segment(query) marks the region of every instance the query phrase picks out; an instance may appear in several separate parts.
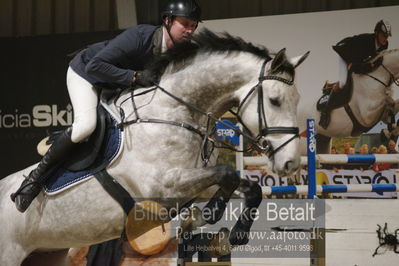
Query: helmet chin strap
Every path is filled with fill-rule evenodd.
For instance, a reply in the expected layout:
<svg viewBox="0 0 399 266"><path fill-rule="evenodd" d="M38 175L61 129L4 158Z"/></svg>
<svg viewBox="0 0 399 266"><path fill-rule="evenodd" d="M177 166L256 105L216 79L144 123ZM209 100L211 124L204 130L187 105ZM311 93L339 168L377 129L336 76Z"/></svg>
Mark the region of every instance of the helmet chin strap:
<svg viewBox="0 0 399 266"><path fill-rule="evenodd" d="M168 20L168 24L166 24L166 19L164 21L164 25L167 31L169 37L173 44L174 47L176 44L176 43L170 32L172 21L171 23L171 18L169 17L167 18Z"/></svg>

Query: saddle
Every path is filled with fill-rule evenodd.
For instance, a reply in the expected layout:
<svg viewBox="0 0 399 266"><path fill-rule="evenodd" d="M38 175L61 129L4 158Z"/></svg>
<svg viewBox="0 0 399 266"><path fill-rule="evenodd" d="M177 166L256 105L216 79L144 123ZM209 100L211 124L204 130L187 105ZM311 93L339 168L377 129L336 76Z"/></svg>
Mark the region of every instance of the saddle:
<svg viewBox="0 0 399 266"><path fill-rule="evenodd" d="M323 94L317 102L317 109L321 114L319 124L321 126L325 129L327 128L330 122L330 112L335 109L342 107L348 106L348 104L351 99L353 92L353 79L351 74L352 72L348 70L348 75L346 83L343 88L339 88L339 82L331 83L327 81L325 83L322 90Z"/></svg>
<svg viewBox="0 0 399 266"><path fill-rule="evenodd" d="M86 141L79 144L76 150L68 160L64 164L65 168L71 171L77 171L86 169L90 167L96 167L101 160L101 155L100 151L104 151L105 137L110 134L109 129L112 124L111 122L111 118L107 111L100 105L98 105L97 112L97 122L95 131L92 134Z"/></svg>
<svg viewBox="0 0 399 266"><path fill-rule="evenodd" d="M349 70L346 83L343 88L339 88L339 82L329 83L328 79L324 85L322 89L322 95L317 102L317 111L323 111L326 107L331 111L338 108L342 107L350 101L353 93L353 79L350 71Z"/></svg>
<svg viewBox="0 0 399 266"><path fill-rule="evenodd" d="M104 108L100 103L97 110L97 124L95 130L87 140L79 144L68 159L63 162L54 173L51 173L45 185L45 191L49 194L55 194L74 184L77 184L104 169L115 158L119 151L121 146L121 130L115 126L117 122L112 117Z"/></svg>
<svg viewBox="0 0 399 266"><path fill-rule="evenodd" d="M103 107L99 106L97 109L97 119L96 128L92 135L84 141L78 144L77 148L74 152L63 164L68 170L75 171L83 170L91 166L94 162L98 156L104 141L104 136L105 138L107 128L111 123L111 119L109 114L105 111ZM43 156L47 151L54 141L63 130L58 131L47 132L48 136L41 141L37 146L38 153Z"/></svg>

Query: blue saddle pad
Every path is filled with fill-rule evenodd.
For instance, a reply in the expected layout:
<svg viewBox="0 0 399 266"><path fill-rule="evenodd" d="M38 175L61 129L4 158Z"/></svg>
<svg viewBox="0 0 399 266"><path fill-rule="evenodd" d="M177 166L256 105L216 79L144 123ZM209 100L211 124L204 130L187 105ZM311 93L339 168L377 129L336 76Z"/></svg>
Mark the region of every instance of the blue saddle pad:
<svg viewBox="0 0 399 266"><path fill-rule="evenodd" d="M109 131L108 135L105 141L103 152L98 156L96 164L98 166L94 166L89 169L78 171L71 171L65 168L66 167L61 167L51 175L48 177L47 182L44 187L46 194L55 194L61 191L90 177L105 168L104 165L106 165L112 161L118 153L120 149L122 141L122 136L121 129L115 127L111 127ZM112 125L116 125L116 121L112 118Z"/></svg>

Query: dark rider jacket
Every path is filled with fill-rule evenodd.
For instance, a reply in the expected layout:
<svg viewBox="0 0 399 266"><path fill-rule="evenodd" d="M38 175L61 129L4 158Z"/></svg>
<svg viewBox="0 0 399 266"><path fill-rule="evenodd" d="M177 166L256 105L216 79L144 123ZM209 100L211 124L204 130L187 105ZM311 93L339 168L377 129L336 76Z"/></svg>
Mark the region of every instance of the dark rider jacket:
<svg viewBox="0 0 399 266"><path fill-rule="evenodd" d="M89 82L94 85L104 86L110 88L125 88L131 86L133 76L135 71L139 71L144 69L146 63L150 61L154 56L161 54L162 32L162 27L144 24L129 28L111 40L108 40L90 45L86 48L78 53L71 61L69 65L75 72Z"/></svg>
<svg viewBox="0 0 399 266"><path fill-rule="evenodd" d="M374 69L370 64L364 63L369 59L374 56L378 53L388 48L388 41L384 46L380 46L377 50L376 47L376 38L374 33L367 33L363 34L357 35L345 38L332 47L344 60L345 60L347 64L352 63L352 68L351 68L353 72L362 74L371 72ZM375 67L380 65L382 62L382 57L374 62Z"/></svg>

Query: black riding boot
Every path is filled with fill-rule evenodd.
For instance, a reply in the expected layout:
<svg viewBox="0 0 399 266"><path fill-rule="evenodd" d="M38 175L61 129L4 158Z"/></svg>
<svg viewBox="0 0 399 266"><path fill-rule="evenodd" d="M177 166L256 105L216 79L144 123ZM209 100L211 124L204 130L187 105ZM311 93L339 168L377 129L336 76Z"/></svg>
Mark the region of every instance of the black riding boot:
<svg viewBox="0 0 399 266"><path fill-rule="evenodd" d="M48 170L55 166L59 163L66 158L66 157L76 144L71 141L71 134L73 128L69 127L56 138L56 139L42 159L36 169L32 170L27 178L22 182L21 186L15 193L11 194L11 198L15 203L17 208L20 212L24 212L29 206L33 200L40 192L48 176Z"/></svg>
<svg viewBox="0 0 399 266"><path fill-rule="evenodd" d="M328 125L330 124L331 116L331 112L327 107L326 109L321 111L320 122L319 120L319 125L325 129L327 129Z"/></svg>

